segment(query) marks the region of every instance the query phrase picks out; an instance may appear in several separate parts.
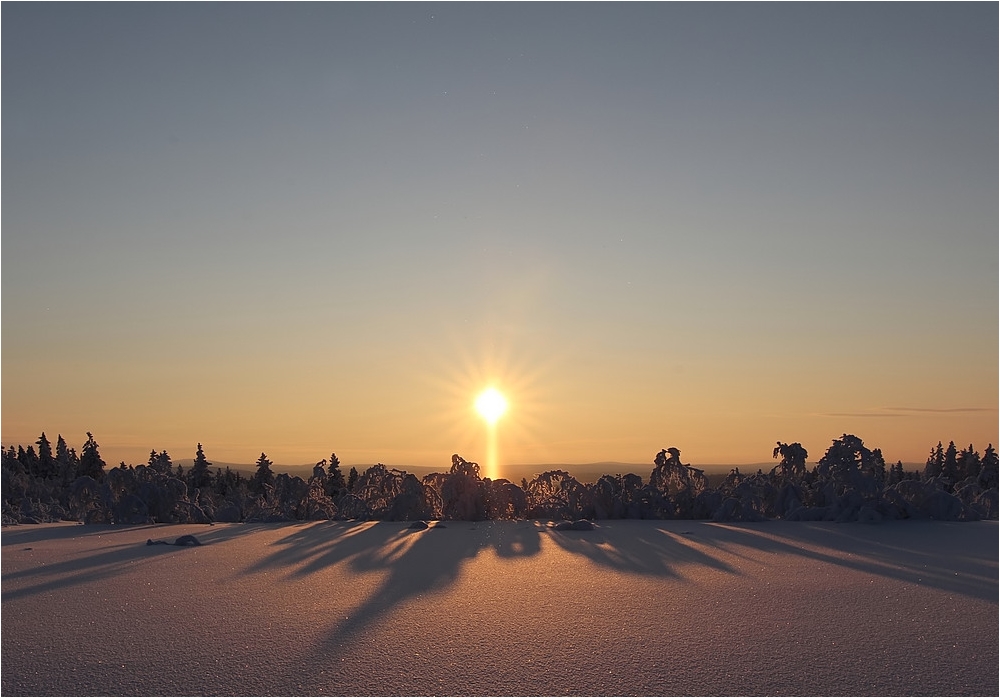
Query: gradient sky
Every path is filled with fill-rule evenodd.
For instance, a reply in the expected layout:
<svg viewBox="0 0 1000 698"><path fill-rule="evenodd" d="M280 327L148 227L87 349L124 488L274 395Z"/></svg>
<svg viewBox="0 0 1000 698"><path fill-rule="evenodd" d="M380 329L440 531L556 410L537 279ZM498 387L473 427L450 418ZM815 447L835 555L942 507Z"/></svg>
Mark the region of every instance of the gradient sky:
<svg viewBox="0 0 1000 698"><path fill-rule="evenodd" d="M449 466L451 453L484 460L487 429L471 408L477 390L495 384L511 403L496 432L501 462L650 462L659 449L675 445L690 464L765 462L777 440L802 442L814 462L841 433L855 433L891 460L922 461L938 439L984 447L998 438L998 4L221 4L2 4L2 442L28 445L43 431L79 449L91 430L109 464L144 462L151 448L189 459L200 441L211 461L252 462L262 450L278 463L314 462L336 451L343 462Z"/></svg>

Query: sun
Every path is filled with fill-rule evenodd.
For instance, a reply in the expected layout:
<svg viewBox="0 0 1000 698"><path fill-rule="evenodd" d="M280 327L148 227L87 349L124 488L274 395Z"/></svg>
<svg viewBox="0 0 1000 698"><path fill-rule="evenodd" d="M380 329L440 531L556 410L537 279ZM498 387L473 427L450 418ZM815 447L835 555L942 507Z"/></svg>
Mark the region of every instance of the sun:
<svg viewBox="0 0 1000 698"><path fill-rule="evenodd" d="M507 400L499 391L491 387L479 394L475 401L475 410L491 425L495 424L498 419L504 414L508 406Z"/></svg>

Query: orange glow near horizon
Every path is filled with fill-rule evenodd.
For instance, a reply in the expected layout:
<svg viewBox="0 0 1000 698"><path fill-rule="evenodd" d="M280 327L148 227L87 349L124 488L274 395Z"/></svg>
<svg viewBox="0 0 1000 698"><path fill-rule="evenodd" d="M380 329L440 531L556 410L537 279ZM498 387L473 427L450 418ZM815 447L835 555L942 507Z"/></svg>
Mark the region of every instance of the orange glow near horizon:
<svg viewBox="0 0 1000 698"><path fill-rule="evenodd" d="M392 363L376 350L349 371L334 371L325 347L310 347L297 362L285 365L279 379L261 374L262 383L245 380L251 365L237 358L198 372L205 398L179 409L167 399L137 405L129 399L130 384L111 381L102 393L93 374L75 374L70 363L48 376L70 386L79 383L88 389L87 412L76 412L70 402L53 403L46 392L29 388L26 376L5 362L4 385L5 408L3 415L3 444L29 446L44 430L52 443L60 433L78 451L91 430L108 465L145 462L150 451L166 450L177 461L191 458L199 441L212 463L251 464L263 450L274 463L285 465L314 463L335 451L343 464L363 466L377 462L448 470L452 453L481 464L484 477L509 477L508 464L568 465L606 461L650 466L657 450L679 447L683 462L698 466L770 463L775 441L802 442L814 464L841 433L857 434L869 448L880 448L888 462L922 463L938 439L983 450L996 439L995 374L984 382L971 361L953 366L948 385L968 398L967 407L953 401L940 410L913 385L900 394L890 376L855 370L856 379L876 395L891 395L896 408L857 404L850 382L824 388L825 371L811 374L792 357L777 365L745 358L724 363L719 356L686 357L683 370L646 370L642 364L657 346L632 348L629 362L602 363L604 347L575 349L533 343L514 332L497 338L489 327L462 332L444 320L433 328L434 341L410 346L408 362ZM474 408L475 397L491 385L509 400L509 407L492 430ZM152 394L182 398L180 365L165 374L151 373L145 385ZM791 391L764 390L759 384L776 385L785 370L801 376ZM123 360L112 367L131 376L142 376L142 366ZM915 360L895 356L895 365L904 377L916 370ZM330 402L331 391L346 397Z"/></svg>
<svg viewBox="0 0 1000 698"><path fill-rule="evenodd" d="M553 370L553 356L539 355L509 341L495 341L492 337L482 336L470 338L444 330L448 352L437 351L420 357L426 369L422 376L428 397L428 422L443 454L457 453L467 460L480 463L483 476L493 479L505 476L499 456L497 420L503 420L503 453L522 463L543 440L544 424L551 411L547 378Z"/></svg>

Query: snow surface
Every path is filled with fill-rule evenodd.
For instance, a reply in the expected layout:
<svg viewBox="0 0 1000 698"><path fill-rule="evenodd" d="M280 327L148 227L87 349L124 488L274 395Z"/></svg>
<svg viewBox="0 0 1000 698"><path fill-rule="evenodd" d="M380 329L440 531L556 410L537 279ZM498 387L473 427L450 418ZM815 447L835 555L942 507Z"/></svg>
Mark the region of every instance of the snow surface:
<svg viewBox="0 0 1000 698"><path fill-rule="evenodd" d="M410 529L407 522L188 525L123 527L64 524L9 527L2 531L2 650L0 689L4 695L358 695L639 694L672 695L998 695L998 522L954 523L907 521L877 525L779 522L734 525L687 521L604 521L593 531L558 531L544 522L449 522L443 528ZM202 547L146 546L147 538L173 540L184 533L197 535Z"/></svg>

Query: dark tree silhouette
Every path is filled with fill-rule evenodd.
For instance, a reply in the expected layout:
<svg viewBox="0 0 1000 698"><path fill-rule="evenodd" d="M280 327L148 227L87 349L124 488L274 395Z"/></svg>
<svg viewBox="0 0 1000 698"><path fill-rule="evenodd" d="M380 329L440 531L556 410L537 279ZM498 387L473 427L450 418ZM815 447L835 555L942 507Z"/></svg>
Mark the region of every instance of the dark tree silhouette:
<svg viewBox="0 0 1000 698"><path fill-rule="evenodd" d="M208 488L212 482L212 475L210 470L211 462L208 461L204 454L202 444L198 442L195 458L191 468L188 472L188 483L190 487L199 489Z"/></svg>
<svg viewBox="0 0 1000 698"><path fill-rule="evenodd" d="M43 431L36 443L38 447L37 476L44 479L54 478L57 473L51 445Z"/></svg>
<svg viewBox="0 0 1000 698"><path fill-rule="evenodd" d="M961 451L958 455L958 480L964 480L970 478L978 478L981 468L981 461L979 453L975 450L972 444L969 444L968 448Z"/></svg>
<svg viewBox="0 0 1000 698"><path fill-rule="evenodd" d="M898 461L890 467L886 479L886 487L892 486L902 481L906 478L902 462Z"/></svg>
<svg viewBox="0 0 1000 698"><path fill-rule="evenodd" d="M20 445L18 445L18 459L27 473L33 476L37 476L38 466L38 458L33 445L29 444L26 450Z"/></svg>
<svg viewBox="0 0 1000 698"><path fill-rule="evenodd" d="M776 459L781 455L781 460L779 464L772 473L780 469L780 474L786 477L793 476L801 477L805 474L808 455L807 451L800 443L796 442L789 444L778 442L771 456Z"/></svg>
<svg viewBox="0 0 1000 698"><path fill-rule="evenodd" d="M952 486L961 479L959 471L958 456L957 450L954 441L950 441L948 446L944 454L941 475L948 479Z"/></svg>
<svg viewBox="0 0 1000 698"><path fill-rule="evenodd" d="M14 475L22 475L26 472L22 462L18 458L18 450L11 444L3 454L3 468Z"/></svg>
<svg viewBox="0 0 1000 698"><path fill-rule="evenodd" d="M77 477L79 465L79 459L74 450L68 447L66 442L60 433L57 438L56 453L56 467L59 479L66 485L72 482Z"/></svg>
<svg viewBox="0 0 1000 698"><path fill-rule="evenodd" d="M348 486L340 469L340 462L335 453L331 453L328 463L328 468L327 493L331 496L337 496L343 492Z"/></svg>
<svg viewBox="0 0 1000 698"><path fill-rule="evenodd" d="M249 484L251 492L259 495L265 493L266 486L273 487L275 480L273 472L271 468L272 463L263 451L256 462L257 469L255 473L251 478Z"/></svg>
<svg viewBox="0 0 1000 698"><path fill-rule="evenodd" d="M327 477L326 473L327 461L328 460L324 459L314 464L313 468L313 472L310 480L319 479L325 482Z"/></svg>
<svg viewBox="0 0 1000 698"><path fill-rule="evenodd" d="M537 518L550 518L568 520L593 517L593 507L590 489L583 485L567 472L562 470L550 470L534 477L528 484L525 494L528 515Z"/></svg>
<svg viewBox="0 0 1000 698"><path fill-rule="evenodd" d="M147 468L123 464L105 473L97 442L91 433L79 459L60 436L54 450L44 434L33 444L6 447L2 455L2 514L4 524L75 519L89 523L206 523L210 521L274 521L375 518L393 520L445 518L455 519L566 518L689 518L723 521L757 521L767 518L807 521L870 521L916 518L956 521L996 518L1000 507L997 489L1000 458L991 443L981 459L972 444L958 452L953 443L932 449L924 473L931 478L905 472L900 460L887 470L880 449L868 449L858 437L847 434L834 441L812 471L805 471L806 453L799 443L778 443L771 455L782 460L769 474L742 475L736 470L716 488L710 488L703 472L681 462L679 449L665 449L657 453L648 485L637 475L602 476L595 484L582 484L565 471L549 471L517 486L505 480L482 479L478 464L454 455L449 471L428 474L422 481L407 473L378 464L359 476L356 467L334 501L326 492L327 483L338 479L339 458L319 462L310 481L272 472L272 462L262 453L250 482L229 468L209 475L209 485L195 476L210 466L200 445L187 481L201 485L196 502L185 480L177 478L168 453L151 450Z"/></svg>
<svg viewBox="0 0 1000 698"><path fill-rule="evenodd" d="M984 489L988 489L997 488L1000 477L1000 458L993 446L989 444L982 458L980 472L978 477L980 486Z"/></svg>
<svg viewBox="0 0 1000 698"><path fill-rule="evenodd" d="M671 447L660 451L655 458L646 493L646 505L651 515L660 518L689 518L694 515L696 499L708 488L708 482L702 470L694 468L681 462L679 449Z"/></svg>
<svg viewBox="0 0 1000 698"><path fill-rule="evenodd" d="M359 478L359 473L355 467L351 467L347 480L346 487L348 491L353 491L357 482Z"/></svg>
<svg viewBox="0 0 1000 698"><path fill-rule="evenodd" d="M485 493L480 476L480 466L476 463L467 461L457 454L453 454L450 472L441 485L442 515L445 519L468 520L481 520L485 518L487 506Z"/></svg>
<svg viewBox="0 0 1000 698"><path fill-rule="evenodd" d="M491 520L509 519L520 519L526 517L527 501L524 490L505 479L501 478L496 480L484 479L483 486L486 508L486 517Z"/></svg>
<svg viewBox="0 0 1000 698"><path fill-rule="evenodd" d="M227 465L224 472L221 468L217 468L213 486L215 493L224 497L240 486L243 481L243 477L238 471L234 471Z"/></svg>
<svg viewBox="0 0 1000 698"><path fill-rule="evenodd" d="M167 451L163 450L158 454L153 450L151 450L149 460L147 464L153 470L161 474L170 476L174 474L174 470L172 460ZM178 465L177 477L181 477L182 471Z"/></svg>
<svg viewBox="0 0 1000 698"><path fill-rule="evenodd" d="M386 520L411 520L428 518L431 514L424 492L423 486L415 476L396 469L387 468L383 463L377 463L363 473L355 485L355 495L366 503L370 517Z"/></svg>
<svg viewBox="0 0 1000 698"><path fill-rule="evenodd" d="M623 476L619 474L614 476L604 475L590 487L595 517L603 519L640 518L641 491L643 487L642 477L631 473ZM527 488L526 481L523 487Z"/></svg>
<svg viewBox="0 0 1000 698"><path fill-rule="evenodd" d="M83 445L80 458L79 475L91 477L98 482L102 482L105 476L104 468L106 464L101 457L99 451L99 446L90 432L87 432L88 441Z"/></svg>
<svg viewBox="0 0 1000 698"><path fill-rule="evenodd" d="M831 495L840 496L849 491L857 492L861 497L874 497L882 490L885 480L885 464L880 449L871 450L865 447L862 440L855 435L845 434L841 438L835 440L817 464L816 471L818 478L829 482L832 486Z"/></svg>
<svg viewBox="0 0 1000 698"><path fill-rule="evenodd" d="M925 464L924 473L924 478L927 479L935 478L943 474L944 462L944 449L941 441L939 441L936 448L932 449Z"/></svg>

